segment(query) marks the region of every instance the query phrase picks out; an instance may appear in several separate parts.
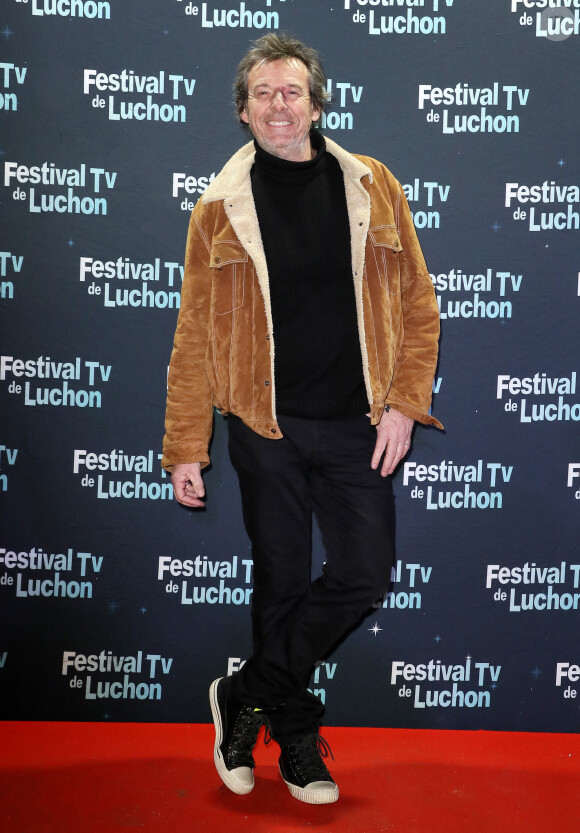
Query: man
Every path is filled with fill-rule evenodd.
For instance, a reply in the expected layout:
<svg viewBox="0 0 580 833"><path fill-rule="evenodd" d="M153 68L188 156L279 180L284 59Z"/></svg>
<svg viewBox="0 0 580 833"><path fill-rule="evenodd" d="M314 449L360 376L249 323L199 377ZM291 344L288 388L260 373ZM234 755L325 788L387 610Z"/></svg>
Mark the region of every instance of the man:
<svg viewBox="0 0 580 833"><path fill-rule="evenodd" d="M263 723L280 746L280 771L293 796L308 803L329 803L339 798L337 786L323 761L330 749L318 733L323 706L306 688L311 670L388 589L394 556L391 475L410 447L414 420L441 427L428 413L437 353L439 318L433 290L401 186L379 161L348 153L312 129L325 104L325 78L316 52L297 40L270 34L260 38L239 65L235 88L238 115L255 137L232 157L195 207L189 227L181 305L170 368L163 466L171 470L176 499L188 507L202 507L205 490L201 471L207 464L213 405L228 416L229 452L240 483L244 520L252 545L254 576L252 614L254 653L236 675L215 680L209 691L216 732L214 759L221 778L232 791L244 795L254 787L252 751ZM322 575L311 582L311 512L316 513L327 555Z"/></svg>

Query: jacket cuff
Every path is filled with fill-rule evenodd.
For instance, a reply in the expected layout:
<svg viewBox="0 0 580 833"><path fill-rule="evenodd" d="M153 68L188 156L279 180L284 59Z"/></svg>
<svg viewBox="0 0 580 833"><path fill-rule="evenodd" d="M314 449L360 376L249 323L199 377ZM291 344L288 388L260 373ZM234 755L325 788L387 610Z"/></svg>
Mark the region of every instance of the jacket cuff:
<svg viewBox="0 0 580 833"><path fill-rule="evenodd" d="M202 470L210 464L210 458L206 449L199 445L184 446L180 444L173 447L164 447L161 463L161 467L170 473L174 465L186 463L201 463Z"/></svg>
<svg viewBox="0 0 580 833"><path fill-rule="evenodd" d="M373 404L371 422L376 425L382 415L382 411L387 404L395 410L412 419L425 425L429 425L444 430L443 424L437 419L431 415L420 410L408 403L392 397L387 397L386 402L374 406ZM373 418L375 415L375 408L377 417L376 422Z"/></svg>

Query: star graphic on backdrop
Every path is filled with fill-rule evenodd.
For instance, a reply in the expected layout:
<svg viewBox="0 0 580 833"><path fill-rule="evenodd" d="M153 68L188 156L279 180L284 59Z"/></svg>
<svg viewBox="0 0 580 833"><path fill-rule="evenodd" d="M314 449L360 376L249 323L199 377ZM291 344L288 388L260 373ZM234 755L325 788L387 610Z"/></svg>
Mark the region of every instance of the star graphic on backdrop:
<svg viewBox="0 0 580 833"><path fill-rule="evenodd" d="M67 243L68 246L72 248L72 247L76 245L74 241L73 241L71 237Z"/></svg>
<svg viewBox="0 0 580 833"><path fill-rule="evenodd" d="M493 690L494 690L498 687L497 686L495 682L489 687Z"/></svg>
<svg viewBox="0 0 580 833"><path fill-rule="evenodd" d="M142 607L140 611L143 615L144 614L147 612L147 608L146 607Z"/></svg>
<svg viewBox="0 0 580 833"><path fill-rule="evenodd" d="M368 629L369 631L374 633L375 638L379 632L383 630L379 627L377 622L376 621L373 627Z"/></svg>
<svg viewBox="0 0 580 833"><path fill-rule="evenodd" d="M103 716L104 721L105 720L109 720L110 719L110 715L107 713L106 712Z"/></svg>
<svg viewBox="0 0 580 833"><path fill-rule="evenodd" d="M556 163L561 167L565 164L566 164L564 160L562 158Z"/></svg>
<svg viewBox="0 0 580 833"><path fill-rule="evenodd" d="M497 233L498 230L501 229L501 225L498 224L497 221L490 227Z"/></svg>
<svg viewBox="0 0 580 833"><path fill-rule="evenodd" d="M9 28L7 25L4 30L3 30L1 34L5 36L6 40L7 39L12 35L14 34Z"/></svg>
<svg viewBox="0 0 580 833"><path fill-rule="evenodd" d="M441 637L438 635L434 638L434 642L435 640L437 644L441 641Z"/></svg>
<svg viewBox="0 0 580 833"><path fill-rule="evenodd" d="M112 601L108 606L111 612L114 613L118 608L118 606L116 602Z"/></svg>
<svg viewBox="0 0 580 833"><path fill-rule="evenodd" d="M466 660L470 661L473 658L469 655L467 655L466 658Z"/></svg>
<svg viewBox="0 0 580 833"><path fill-rule="evenodd" d="M531 672L530 673L535 676L536 680L538 679L539 675L543 673L536 665L536 668Z"/></svg>

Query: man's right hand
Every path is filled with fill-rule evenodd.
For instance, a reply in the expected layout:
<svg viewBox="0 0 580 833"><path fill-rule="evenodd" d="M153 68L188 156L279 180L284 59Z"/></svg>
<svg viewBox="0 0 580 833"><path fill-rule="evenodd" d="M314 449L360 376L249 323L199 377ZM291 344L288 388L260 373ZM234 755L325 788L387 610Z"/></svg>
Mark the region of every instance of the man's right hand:
<svg viewBox="0 0 580 833"><path fill-rule="evenodd" d="M205 491L203 481L201 474L201 463L175 464L172 469L171 479L176 500L185 506L194 507L202 507L205 505L202 499L205 495Z"/></svg>

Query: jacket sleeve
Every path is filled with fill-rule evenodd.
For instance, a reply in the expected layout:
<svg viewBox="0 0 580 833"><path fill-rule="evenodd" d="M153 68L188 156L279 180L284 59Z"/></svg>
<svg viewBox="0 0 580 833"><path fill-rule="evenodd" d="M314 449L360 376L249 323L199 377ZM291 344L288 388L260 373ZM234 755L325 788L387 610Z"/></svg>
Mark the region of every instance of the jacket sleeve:
<svg viewBox="0 0 580 833"><path fill-rule="evenodd" d="M201 230L200 216L203 211L207 211L200 200L192 213L187 238L180 308L169 369L162 466L169 471L174 464L198 462L205 466L209 464L208 448L213 422L212 393L206 370L206 357L208 348L211 295L211 278L209 263L211 246Z"/></svg>
<svg viewBox="0 0 580 833"><path fill-rule="evenodd" d="M440 329L439 311L431 278L427 269L406 197L401 186L398 182L396 223L402 246L400 266L402 321L402 336L395 362L392 383L385 403L404 414L422 423L442 428L442 424L428 413L431 403L433 381L437 363L439 333Z"/></svg>

